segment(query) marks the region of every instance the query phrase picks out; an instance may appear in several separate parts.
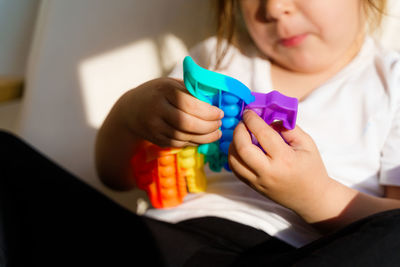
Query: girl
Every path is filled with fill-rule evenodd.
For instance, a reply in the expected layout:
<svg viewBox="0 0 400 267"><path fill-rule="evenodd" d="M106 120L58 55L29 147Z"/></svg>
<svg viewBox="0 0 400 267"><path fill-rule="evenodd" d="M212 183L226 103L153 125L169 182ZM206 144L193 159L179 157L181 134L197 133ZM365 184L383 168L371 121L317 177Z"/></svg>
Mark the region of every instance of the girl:
<svg viewBox="0 0 400 267"><path fill-rule="evenodd" d="M397 148L400 144L400 56L379 46L368 34L379 22L386 3L382 0L219 0L218 5L219 22L217 36L202 42L191 51L191 55L199 64L239 79L254 91L265 93L273 89L299 99L298 125L293 131L286 131L278 125L267 126L254 112L246 112L235 130L229 153L229 163L233 172L209 173L207 193L189 195L179 207L162 210L151 209L142 217L122 209L27 147L24 143L6 134L2 133L2 146L16 154L4 158L6 174L0 181L5 237L2 244L4 259L13 264L69 265L77 259L92 265L106 262L115 266L146 260L148 265L187 266L218 266L297 265L301 266L368 265L390 266L399 261L400 215L400 152ZM182 70L179 64L169 77L152 80L124 94L113 107L97 135L96 158L99 178L111 188L124 191L134 188L135 182L129 162L139 143L145 139L160 146L179 147L208 143L218 140L223 111L198 100L188 94L182 82ZM256 136L266 153L252 144L248 129ZM24 178L33 173L38 174L34 182Z"/></svg>
<svg viewBox="0 0 400 267"><path fill-rule="evenodd" d="M242 123L236 128L229 156L230 167L243 184L229 173L217 174L208 173L209 187L206 194L189 196L181 206L171 210L149 210L147 216L171 222L204 216L217 216L245 224L264 231L296 247L301 247L329 232L334 231L362 218L382 211L400 208L400 153L394 149L400 145L400 73L399 54L383 50L367 33L378 26L386 1L344 0L267 0L243 0L239 1L219 1L220 13L219 36L205 41L191 51L191 56L202 65L239 79L254 91L265 92L276 89L286 95L300 99L298 125L293 131L274 130L252 112L244 114ZM98 154L100 177L108 184L115 187L129 188L134 180L126 162L129 157L122 157L120 147L123 142L108 143L102 132L111 134L113 118L123 113L131 117L124 123L130 131L126 138L132 140L132 136L149 140L157 145L178 147L212 142L218 139L221 111L207 105L186 94L180 81L164 79L149 82L124 96L99 133ZM247 129L255 135L267 153L252 145ZM170 76L179 79L183 77L181 63ZM128 105L123 103L129 103L130 111L117 111ZM113 162L105 156L114 153ZM118 168L113 168L115 161L119 161ZM245 184L256 190L259 195L248 188ZM134 146L136 139L127 148ZM235 31L234 23L240 28ZM234 15L242 16L235 20Z"/></svg>

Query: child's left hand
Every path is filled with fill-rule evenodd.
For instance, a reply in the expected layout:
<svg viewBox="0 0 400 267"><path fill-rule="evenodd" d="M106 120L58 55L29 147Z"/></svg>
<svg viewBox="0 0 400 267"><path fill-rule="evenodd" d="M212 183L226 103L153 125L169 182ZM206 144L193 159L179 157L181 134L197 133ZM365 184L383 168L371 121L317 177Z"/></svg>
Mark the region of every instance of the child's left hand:
<svg viewBox="0 0 400 267"><path fill-rule="evenodd" d="M254 111L246 111L243 115L243 122L239 123L234 132L233 140L230 146L228 159L230 167L235 174L243 181L260 193L280 204L292 209L309 222L315 219L313 212L319 212L321 202L329 187L334 184L328 175L318 150L311 137L297 126L291 131L278 126L268 126ZM252 143L248 129L253 133L267 154L258 147Z"/></svg>

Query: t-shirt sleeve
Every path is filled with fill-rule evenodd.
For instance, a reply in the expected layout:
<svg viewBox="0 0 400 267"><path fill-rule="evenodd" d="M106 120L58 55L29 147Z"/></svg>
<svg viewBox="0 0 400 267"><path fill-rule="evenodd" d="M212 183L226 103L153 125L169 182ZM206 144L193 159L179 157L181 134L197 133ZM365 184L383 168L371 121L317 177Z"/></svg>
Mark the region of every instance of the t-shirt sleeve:
<svg viewBox="0 0 400 267"><path fill-rule="evenodd" d="M388 83L389 85L392 84L390 91L392 101L392 124L390 130L386 139L382 150L381 159L380 184L385 185L389 185L400 186L400 61L400 57L396 57L398 58L391 66L391 70L393 77Z"/></svg>

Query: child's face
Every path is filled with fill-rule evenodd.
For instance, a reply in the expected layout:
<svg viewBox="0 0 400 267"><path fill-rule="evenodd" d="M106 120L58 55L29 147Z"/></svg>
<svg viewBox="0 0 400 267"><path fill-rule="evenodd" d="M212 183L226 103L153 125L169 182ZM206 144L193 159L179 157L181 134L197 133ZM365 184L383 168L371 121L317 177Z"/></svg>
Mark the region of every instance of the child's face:
<svg viewBox="0 0 400 267"><path fill-rule="evenodd" d="M364 23L363 0L240 0L242 13L250 35L258 48L276 64L292 71L310 73L321 71L335 64L347 64L359 51L364 35Z"/></svg>

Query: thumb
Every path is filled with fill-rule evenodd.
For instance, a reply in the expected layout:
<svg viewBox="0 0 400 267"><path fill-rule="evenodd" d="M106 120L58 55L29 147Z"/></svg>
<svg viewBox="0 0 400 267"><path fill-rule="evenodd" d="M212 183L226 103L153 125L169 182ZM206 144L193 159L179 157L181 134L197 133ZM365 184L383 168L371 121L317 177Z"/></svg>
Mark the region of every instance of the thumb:
<svg viewBox="0 0 400 267"><path fill-rule="evenodd" d="M281 128L276 129L280 134L282 137L286 142L286 143L292 147L300 147L304 148L312 146L313 142L312 138L298 126L296 125L294 129L290 130L285 129L283 126L278 126Z"/></svg>

